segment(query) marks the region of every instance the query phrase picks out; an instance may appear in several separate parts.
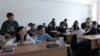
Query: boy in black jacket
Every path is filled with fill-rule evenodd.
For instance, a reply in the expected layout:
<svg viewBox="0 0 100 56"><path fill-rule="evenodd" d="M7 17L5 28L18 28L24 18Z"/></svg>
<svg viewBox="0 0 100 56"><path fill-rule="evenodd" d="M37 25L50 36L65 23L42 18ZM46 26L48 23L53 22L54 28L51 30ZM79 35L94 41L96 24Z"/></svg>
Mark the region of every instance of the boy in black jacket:
<svg viewBox="0 0 100 56"><path fill-rule="evenodd" d="M98 25L96 21L93 21L92 23L92 27L88 34L86 35L89 35L100 34L100 29L99 31Z"/></svg>
<svg viewBox="0 0 100 56"><path fill-rule="evenodd" d="M1 28L1 33L0 31L1 35L5 35L6 37L10 37L14 36L15 32L16 32L16 28L19 26L18 22L14 20L14 14L12 13L7 13L7 16L8 20L4 21Z"/></svg>
<svg viewBox="0 0 100 56"><path fill-rule="evenodd" d="M36 25L33 23L29 26L31 27L29 31L28 32L29 36L33 37L35 35L36 31L36 28L35 30Z"/></svg>

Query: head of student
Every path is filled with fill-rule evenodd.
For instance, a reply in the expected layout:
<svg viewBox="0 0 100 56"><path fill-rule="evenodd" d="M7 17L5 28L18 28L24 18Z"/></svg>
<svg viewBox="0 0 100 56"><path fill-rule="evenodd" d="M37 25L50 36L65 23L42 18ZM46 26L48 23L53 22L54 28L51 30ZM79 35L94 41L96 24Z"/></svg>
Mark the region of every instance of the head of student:
<svg viewBox="0 0 100 56"><path fill-rule="evenodd" d="M52 18L52 21L55 21L55 18Z"/></svg>
<svg viewBox="0 0 100 56"><path fill-rule="evenodd" d="M95 28L97 28L97 22L95 21L92 22L92 27Z"/></svg>
<svg viewBox="0 0 100 56"><path fill-rule="evenodd" d="M21 26L17 28L16 33L17 35L22 36L26 35L26 31L24 26Z"/></svg>
<svg viewBox="0 0 100 56"><path fill-rule="evenodd" d="M34 23L28 23L28 27L32 27L30 26Z"/></svg>
<svg viewBox="0 0 100 56"><path fill-rule="evenodd" d="M90 23L91 21L91 17L89 17L86 19L86 23Z"/></svg>
<svg viewBox="0 0 100 56"><path fill-rule="evenodd" d="M31 25L31 29L35 29L36 25L34 23L32 24Z"/></svg>
<svg viewBox="0 0 100 56"><path fill-rule="evenodd" d="M45 32L45 28L41 25L40 24L37 28L38 33L40 34L44 34Z"/></svg>
<svg viewBox="0 0 100 56"><path fill-rule="evenodd" d="M26 37L26 32L25 27L21 26L17 28L16 33L16 42L20 41L24 36L24 40L26 39L25 35Z"/></svg>
<svg viewBox="0 0 100 56"><path fill-rule="evenodd" d="M76 26L78 26L78 21L76 20L73 25Z"/></svg>
<svg viewBox="0 0 100 56"><path fill-rule="evenodd" d="M66 23L67 19L67 18L65 18L64 20Z"/></svg>
<svg viewBox="0 0 100 56"><path fill-rule="evenodd" d="M46 23L43 23L43 26L46 26Z"/></svg>
<svg viewBox="0 0 100 56"><path fill-rule="evenodd" d="M8 15L7 16L8 20L12 22L13 20L14 22L14 14L10 12L6 14Z"/></svg>
<svg viewBox="0 0 100 56"><path fill-rule="evenodd" d="M82 23L81 26L82 29L86 30L87 28L87 24L86 23Z"/></svg>

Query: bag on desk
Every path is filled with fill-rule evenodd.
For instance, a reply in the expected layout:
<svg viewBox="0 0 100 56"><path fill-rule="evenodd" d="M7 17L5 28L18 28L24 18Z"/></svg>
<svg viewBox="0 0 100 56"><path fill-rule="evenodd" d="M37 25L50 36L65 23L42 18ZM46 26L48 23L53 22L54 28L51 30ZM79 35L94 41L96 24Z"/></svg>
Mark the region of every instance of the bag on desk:
<svg viewBox="0 0 100 56"><path fill-rule="evenodd" d="M45 47L49 48L53 48L58 47L60 46L57 44L49 44Z"/></svg>

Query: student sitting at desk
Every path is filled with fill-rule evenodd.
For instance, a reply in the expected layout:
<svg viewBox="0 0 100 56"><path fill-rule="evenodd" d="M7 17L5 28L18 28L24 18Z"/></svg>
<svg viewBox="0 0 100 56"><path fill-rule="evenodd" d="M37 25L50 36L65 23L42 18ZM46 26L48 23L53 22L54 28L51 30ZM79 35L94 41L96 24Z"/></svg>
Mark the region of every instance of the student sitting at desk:
<svg viewBox="0 0 100 56"><path fill-rule="evenodd" d="M64 24L64 22L60 22L60 26L58 27L58 31L62 33L66 33L66 28Z"/></svg>
<svg viewBox="0 0 100 56"><path fill-rule="evenodd" d="M82 37L86 34L85 30L87 29L87 24L86 23L82 23L81 26L82 29L78 30L77 35L77 43L76 47L77 45L76 49L77 51L76 52L76 56L90 56L90 42L85 42L85 41Z"/></svg>
<svg viewBox="0 0 100 56"><path fill-rule="evenodd" d="M62 33L66 33L66 28L64 24L64 22L60 22L60 26L58 28L58 32ZM65 35L61 35L63 38L64 36L64 41L67 42L67 39Z"/></svg>
<svg viewBox="0 0 100 56"><path fill-rule="evenodd" d="M53 27L51 23L49 23L47 29L49 31L56 30L56 27Z"/></svg>
<svg viewBox="0 0 100 56"><path fill-rule="evenodd" d="M77 36L77 43L81 43L85 41L84 40L82 37L83 36L87 33L84 31L88 28L87 27L86 23L82 23L81 25L81 29L79 31L78 29Z"/></svg>
<svg viewBox="0 0 100 56"><path fill-rule="evenodd" d="M77 47L81 48L79 46L85 45L84 44L84 39L82 37L85 33L85 29L86 31L87 27L86 23L82 23L81 26L82 29L78 30L77 33L72 40L71 45L71 49L72 47L73 52L77 50Z"/></svg>
<svg viewBox="0 0 100 56"><path fill-rule="evenodd" d="M46 33L48 33L50 36L54 37L54 35L50 32L57 29L55 28L57 27L53 27L51 23L48 24L50 25L48 25Z"/></svg>
<svg viewBox="0 0 100 56"><path fill-rule="evenodd" d="M66 17L63 22L64 22L64 25L67 29L68 27L68 25Z"/></svg>
<svg viewBox="0 0 100 56"><path fill-rule="evenodd" d="M56 39L54 38L53 38L49 35L46 33L45 32L45 28L41 25L40 24L37 28L37 32L35 36L34 37L35 42L37 43L47 41L54 41Z"/></svg>
<svg viewBox="0 0 100 56"><path fill-rule="evenodd" d="M72 32L80 29L78 25L78 21L75 21L71 29Z"/></svg>
<svg viewBox="0 0 100 56"><path fill-rule="evenodd" d="M14 46L26 44L35 44L35 41L30 37L28 36L30 35L27 35L24 27L18 27L18 29L16 31L16 37L10 40L6 43L5 44L4 46Z"/></svg>
<svg viewBox="0 0 100 56"><path fill-rule="evenodd" d="M52 24L52 27L55 27L56 25L55 19L54 17L50 23Z"/></svg>
<svg viewBox="0 0 100 56"><path fill-rule="evenodd" d="M91 17L89 17L85 20L87 21L83 23L86 23L87 27L86 32L90 31L91 27L92 29L92 24Z"/></svg>
<svg viewBox="0 0 100 56"><path fill-rule="evenodd" d="M98 27L97 26L97 22L95 21L92 22L92 27L87 35L89 35L100 34L100 31Z"/></svg>
<svg viewBox="0 0 100 56"><path fill-rule="evenodd" d="M35 23L31 24L30 29L28 32L28 33L31 37L34 36L35 32L36 34L35 24L33 24Z"/></svg>

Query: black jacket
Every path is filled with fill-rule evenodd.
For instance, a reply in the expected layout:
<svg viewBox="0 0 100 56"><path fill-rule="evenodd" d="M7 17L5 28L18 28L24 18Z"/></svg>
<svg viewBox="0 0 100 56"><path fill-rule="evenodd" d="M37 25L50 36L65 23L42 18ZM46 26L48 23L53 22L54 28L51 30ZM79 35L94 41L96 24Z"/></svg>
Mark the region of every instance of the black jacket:
<svg viewBox="0 0 100 56"><path fill-rule="evenodd" d="M60 26L59 28L58 26L58 31L62 33L65 33L66 32L66 28Z"/></svg>
<svg viewBox="0 0 100 56"><path fill-rule="evenodd" d="M5 35L5 33L11 34L11 35L15 34L16 30L19 25L17 21L9 22L8 20L6 21L2 24L1 31L0 30L1 35Z"/></svg>
<svg viewBox="0 0 100 56"><path fill-rule="evenodd" d="M90 32L85 35L89 35L100 34L100 30L97 28L90 28L92 29L89 31Z"/></svg>

